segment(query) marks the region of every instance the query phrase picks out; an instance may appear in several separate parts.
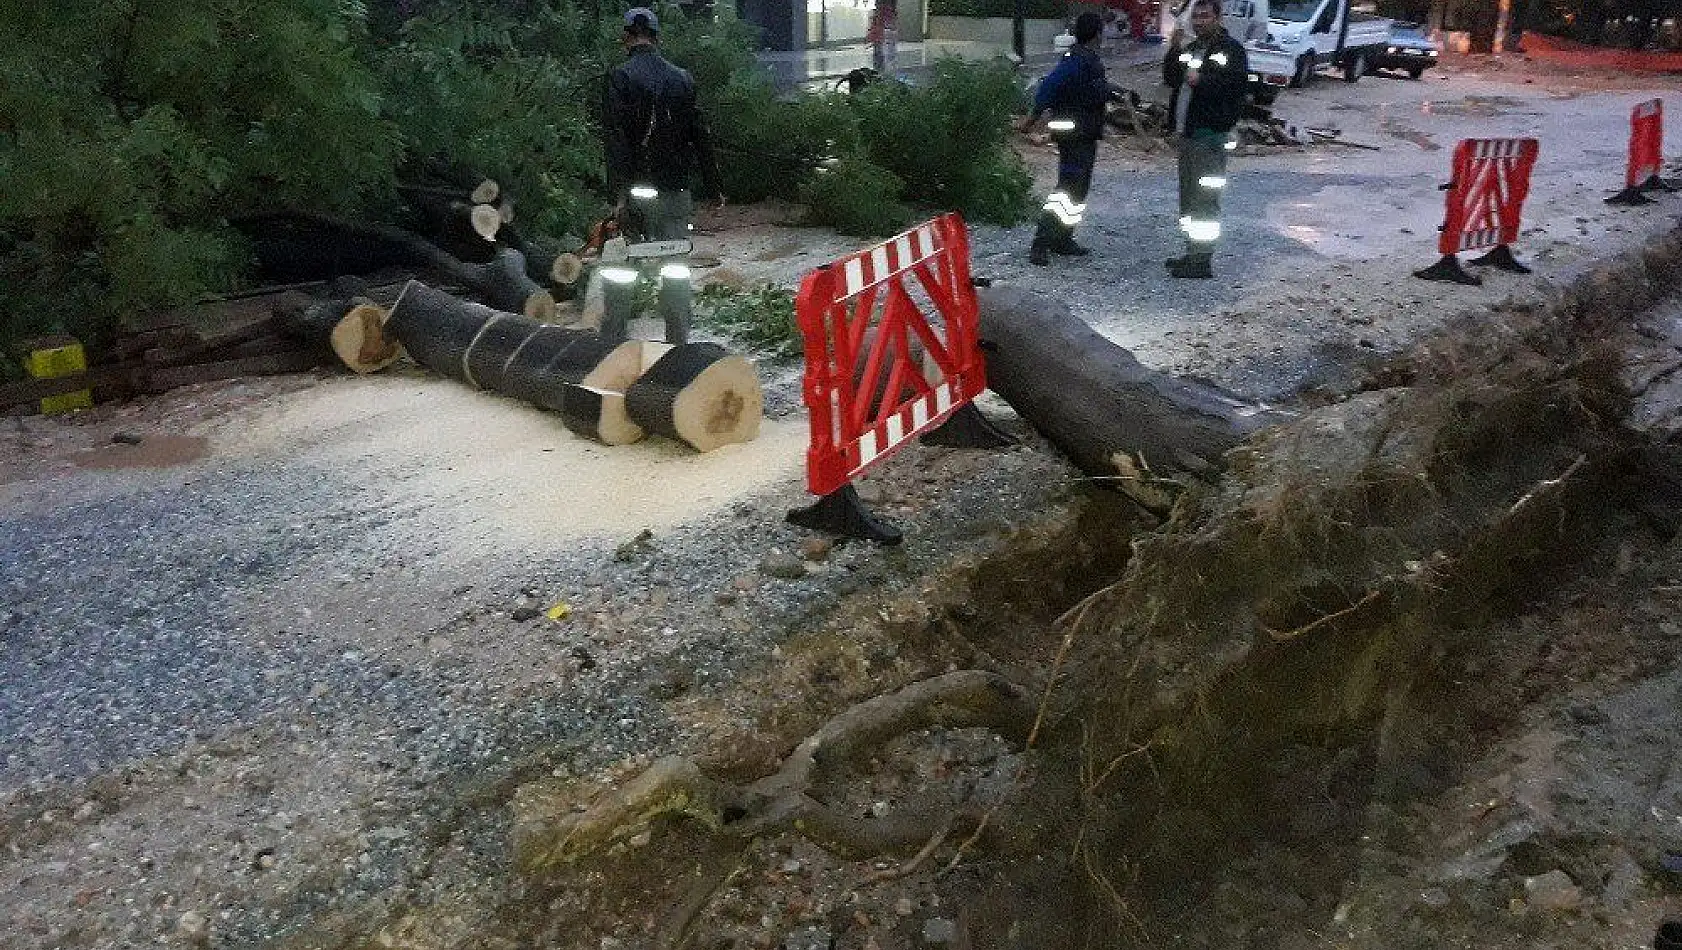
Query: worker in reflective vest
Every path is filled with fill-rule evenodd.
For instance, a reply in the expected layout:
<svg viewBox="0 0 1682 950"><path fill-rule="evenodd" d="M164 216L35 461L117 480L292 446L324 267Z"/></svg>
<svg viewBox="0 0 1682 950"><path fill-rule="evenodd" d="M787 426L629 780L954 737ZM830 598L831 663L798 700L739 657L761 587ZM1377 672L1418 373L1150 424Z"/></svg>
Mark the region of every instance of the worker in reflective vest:
<svg viewBox="0 0 1682 950"><path fill-rule="evenodd" d="M1179 135L1179 170L1180 224L1186 239L1186 254L1166 261L1171 276L1184 278L1212 278L1211 258L1220 234L1220 197L1227 184L1227 152L1236 146L1231 133L1241 113L1247 90L1247 59L1244 47L1222 28L1219 0L1193 0L1190 15L1193 34L1188 43L1171 45L1164 61L1164 80L1173 90L1174 129Z"/></svg>
<svg viewBox="0 0 1682 950"><path fill-rule="evenodd" d="M1046 199L1028 258L1033 265L1047 266L1050 254L1084 256L1090 251L1074 240L1073 231L1082 218L1096 156L1097 142L1103 135L1105 105L1109 88L1098 48L1103 23L1098 13L1086 12L1076 18L1072 32L1075 42L1038 86L1032 112L1019 123L1019 129L1026 133L1044 116L1049 116L1048 126L1058 149L1058 176L1055 189Z"/></svg>
<svg viewBox="0 0 1682 950"><path fill-rule="evenodd" d="M622 40L628 59L608 76L604 112L607 182L618 198L615 215L633 242L670 242L687 248L692 228L693 205L689 189L692 176L699 174L706 192L722 198L708 130L696 103L696 86L689 73L665 60L657 50L659 23L654 11L636 6L625 13ZM659 258L659 303L666 327L666 343L686 343L692 317L691 276L684 251ZM615 288L607 294L601 334L611 340L625 340L639 270L624 261L604 263L600 277Z"/></svg>

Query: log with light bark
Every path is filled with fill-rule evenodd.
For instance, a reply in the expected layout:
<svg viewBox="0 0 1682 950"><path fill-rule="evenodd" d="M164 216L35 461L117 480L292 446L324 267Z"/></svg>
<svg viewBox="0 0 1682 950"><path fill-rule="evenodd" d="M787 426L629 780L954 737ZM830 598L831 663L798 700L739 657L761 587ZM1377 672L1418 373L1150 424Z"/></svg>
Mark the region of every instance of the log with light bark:
<svg viewBox="0 0 1682 950"><path fill-rule="evenodd" d="M416 281L409 284L393 308L386 327L417 363L441 374L561 413L564 424L580 434L614 445L642 439L644 431L627 416L624 394L643 369L642 345L639 341L609 342L593 331L568 329L465 301Z"/></svg>
<svg viewBox="0 0 1682 950"><path fill-rule="evenodd" d="M389 311L363 296L345 299L308 301L282 311L284 332L292 337L330 348L346 367L359 374L371 373L387 367L402 355L401 345L384 329Z"/></svg>
<svg viewBox="0 0 1682 950"><path fill-rule="evenodd" d="M528 276L525 258L518 249L498 246L487 263L466 263L419 236L396 227L359 222L316 212L284 211L243 219L234 223L250 237L264 270L272 275L296 276L300 273L318 277L328 274L367 273L394 266L423 268L475 292L495 309L520 313L537 320L553 320L556 311L553 295Z"/></svg>
<svg viewBox="0 0 1682 950"><path fill-rule="evenodd" d="M1129 351L1098 334L1057 299L1005 287L979 287L980 335L989 386L1089 476L1109 481L1148 508L1160 511L1171 505L1180 476L1211 476L1221 467L1223 454L1262 428L1283 420L1283 414L1244 400L1216 386L1155 371L1139 363Z"/></svg>
<svg viewBox="0 0 1682 950"><path fill-rule="evenodd" d="M655 361L624 393L629 417L644 429L685 443L701 452L756 438L763 415L763 397L756 367L749 361L713 343L693 343L672 347Z"/></svg>

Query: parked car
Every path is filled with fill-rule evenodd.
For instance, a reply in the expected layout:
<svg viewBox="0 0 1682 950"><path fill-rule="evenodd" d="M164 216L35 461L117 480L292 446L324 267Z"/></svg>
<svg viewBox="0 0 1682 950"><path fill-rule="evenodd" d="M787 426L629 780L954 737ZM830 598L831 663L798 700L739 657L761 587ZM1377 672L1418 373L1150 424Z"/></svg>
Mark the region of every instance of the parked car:
<svg viewBox="0 0 1682 950"><path fill-rule="evenodd" d="M1404 72L1412 79L1419 80L1425 70L1437 64L1441 51L1441 46L1430 38L1422 24L1403 21L1393 21L1388 44L1382 52L1374 55L1369 64L1371 70L1388 69Z"/></svg>
<svg viewBox="0 0 1682 950"><path fill-rule="evenodd" d="M1255 101L1263 107L1272 104L1280 88L1309 85L1320 67L1338 68L1346 82L1354 82L1371 69L1375 56L1384 53L1389 44L1391 20L1352 10L1349 0L1271 0L1269 30L1265 39L1246 43L1251 74L1250 84Z"/></svg>

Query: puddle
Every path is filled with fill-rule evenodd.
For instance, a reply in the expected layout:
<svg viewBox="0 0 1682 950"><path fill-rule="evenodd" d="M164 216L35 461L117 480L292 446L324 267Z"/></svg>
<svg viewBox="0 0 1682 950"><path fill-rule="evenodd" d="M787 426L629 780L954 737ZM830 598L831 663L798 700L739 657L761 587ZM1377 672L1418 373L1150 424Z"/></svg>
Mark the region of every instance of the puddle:
<svg viewBox="0 0 1682 950"><path fill-rule="evenodd" d="M1512 115L1540 115L1544 113L1523 108L1529 103L1509 96L1481 96L1471 95L1458 100L1426 100L1421 105L1420 112L1425 115L1458 116L1484 118Z"/></svg>
<svg viewBox="0 0 1682 950"><path fill-rule="evenodd" d="M1387 117L1381 119L1378 125L1380 133L1415 144L1423 151L1435 151L1443 148L1430 135L1408 124Z"/></svg>
<svg viewBox="0 0 1682 950"><path fill-rule="evenodd" d="M70 456L71 462L82 469L109 470L140 468L159 468L187 464L204 458L208 453L208 439L201 436L160 435L147 437L135 444L119 443L81 451Z"/></svg>

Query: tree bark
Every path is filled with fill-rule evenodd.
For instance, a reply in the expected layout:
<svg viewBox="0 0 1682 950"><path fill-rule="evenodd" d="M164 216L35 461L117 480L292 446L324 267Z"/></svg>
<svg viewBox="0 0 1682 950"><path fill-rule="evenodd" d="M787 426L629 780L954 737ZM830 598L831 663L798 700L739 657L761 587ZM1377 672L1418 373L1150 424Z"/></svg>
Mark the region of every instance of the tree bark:
<svg viewBox="0 0 1682 950"><path fill-rule="evenodd" d="M424 268L449 281L472 289L496 309L521 313L534 319L551 320L556 312L554 298L527 275L525 257L513 248L498 248L487 264L466 263L413 233L395 227L358 222L314 212L284 211L235 222L240 229L251 236L264 271L272 276L323 278L345 274L368 273L391 267Z"/></svg>
<svg viewBox="0 0 1682 950"><path fill-rule="evenodd" d="M989 386L1086 474L1108 480L1148 507L1159 511L1172 502L1171 480L1180 475L1211 476L1222 466L1222 454L1282 416L1209 384L1179 378L1144 367L1128 350L1099 335L1060 302L1013 288L979 288L981 341Z"/></svg>
<svg viewBox="0 0 1682 950"><path fill-rule="evenodd" d="M441 374L561 413L571 429L612 444L636 441L643 431L626 415L623 395L643 369L641 342L609 343L593 331L568 329L464 301L415 281L410 283L392 309L386 328L419 364Z"/></svg>

